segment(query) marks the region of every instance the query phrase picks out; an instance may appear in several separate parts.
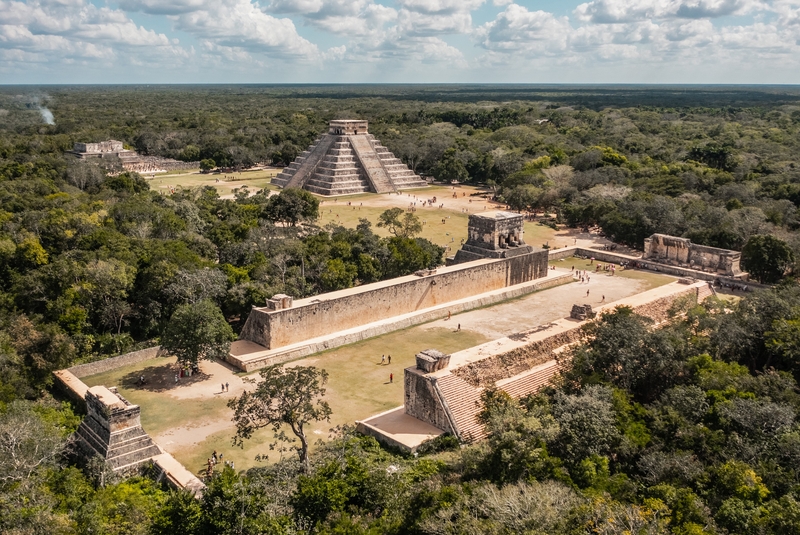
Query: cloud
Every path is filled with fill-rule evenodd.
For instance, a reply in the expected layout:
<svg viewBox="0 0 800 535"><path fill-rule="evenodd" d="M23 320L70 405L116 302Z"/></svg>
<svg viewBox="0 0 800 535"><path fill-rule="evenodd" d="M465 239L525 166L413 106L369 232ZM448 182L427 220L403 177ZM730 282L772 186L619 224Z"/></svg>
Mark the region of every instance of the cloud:
<svg viewBox="0 0 800 535"><path fill-rule="evenodd" d="M397 4L409 11L430 14L448 14L460 12L470 12L481 6L486 0L397 0Z"/></svg>
<svg viewBox="0 0 800 535"><path fill-rule="evenodd" d="M139 11L151 14L166 14L174 23L175 27L209 43L222 47L245 50L254 54L262 54L273 59L318 60L320 56L317 46L299 35L290 18L277 18L262 11L258 4L248 0L180 0L167 6L162 4L162 0L124 0L125 9ZM301 2L301 4L315 5L322 4L321 0L312 2ZM223 50L206 46L206 51Z"/></svg>
<svg viewBox="0 0 800 535"><path fill-rule="evenodd" d="M38 1L27 3L15 1L0 0L0 50L4 50L1 58L7 63L34 61L98 61L107 63L124 57L128 59L135 56L157 59L186 57L186 53L165 35L135 24L124 12L104 7L98 7L84 0Z"/></svg>
<svg viewBox="0 0 800 535"><path fill-rule="evenodd" d="M573 12L579 21L602 24L635 22L653 19L676 18L714 18L732 15L741 15L764 7L763 3L756 0L593 0L577 7Z"/></svg>
<svg viewBox="0 0 800 535"><path fill-rule="evenodd" d="M555 54L567 50L568 39L572 29L566 17L559 18L550 13L542 11L529 11L524 7L512 3L492 21L481 26L476 32L476 37L480 46L491 51L511 53L517 53L525 55L546 53Z"/></svg>

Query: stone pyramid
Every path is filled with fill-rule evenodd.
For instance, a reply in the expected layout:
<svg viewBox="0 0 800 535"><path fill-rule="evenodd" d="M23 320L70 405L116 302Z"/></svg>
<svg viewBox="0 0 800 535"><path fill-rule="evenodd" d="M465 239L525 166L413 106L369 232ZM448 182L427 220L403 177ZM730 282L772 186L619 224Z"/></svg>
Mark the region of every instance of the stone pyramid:
<svg viewBox="0 0 800 535"><path fill-rule="evenodd" d="M88 458L99 455L116 472L125 472L134 471L138 466L163 453L141 426L139 406L130 404L113 387L109 389L103 386L90 387L85 396L87 414L75 433L79 450Z"/></svg>
<svg viewBox="0 0 800 535"><path fill-rule="evenodd" d="M368 132L368 121L348 120L330 121L328 133L323 135L307 150L272 180L273 184L283 187L303 188L316 194L331 196L368 192L381 193L395 192L402 189L419 188L427 185L423 179L414 173Z"/></svg>

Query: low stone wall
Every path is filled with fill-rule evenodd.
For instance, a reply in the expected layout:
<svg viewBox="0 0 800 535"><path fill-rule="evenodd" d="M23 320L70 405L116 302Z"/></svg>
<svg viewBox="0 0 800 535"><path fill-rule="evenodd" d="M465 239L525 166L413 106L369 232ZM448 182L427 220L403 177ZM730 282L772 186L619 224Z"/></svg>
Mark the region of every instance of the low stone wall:
<svg viewBox="0 0 800 535"><path fill-rule="evenodd" d="M72 374L79 378L85 377L105 372L125 366L145 361L153 358L157 356L161 346L156 346L121 355L100 360L93 362L74 366L68 369Z"/></svg>
<svg viewBox="0 0 800 535"><path fill-rule="evenodd" d="M515 286L498 293L456 303L449 303L444 307L439 307L413 315L407 315L391 321L384 321L371 326L301 345L294 346L283 351L270 352L259 358L242 360L230 355L226 358L227 362L246 372L250 372L264 367L299 359L319 352L350 344L431 321L440 319L449 311L454 314L493 305L507 300L517 298L528 294L575 281L570 273L529 284Z"/></svg>

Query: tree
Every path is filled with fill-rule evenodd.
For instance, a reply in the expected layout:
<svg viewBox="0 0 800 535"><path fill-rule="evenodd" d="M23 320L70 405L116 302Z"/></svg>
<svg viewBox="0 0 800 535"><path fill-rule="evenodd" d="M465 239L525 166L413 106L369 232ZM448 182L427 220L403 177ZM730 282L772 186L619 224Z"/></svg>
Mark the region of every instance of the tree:
<svg viewBox="0 0 800 535"><path fill-rule="evenodd" d="M200 161L200 167L202 171L209 171L215 168L216 166L216 162L212 159L208 158Z"/></svg>
<svg viewBox="0 0 800 535"><path fill-rule="evenodd" d="M172 316L161 338L161 345L162 349L177 356L179 362L186 363L195 363L202 358L208 359L225 358L230 350L230 342L236 339L232 329L225 319L220 310L212 301L206 299L178 307Z"/></svg>
<svg viewBox="0 0 800 535"><path fill-rule="evenodd" d="M437 180L449 182L464 182L469 176L466 168L464 164L458 156L456 148L448 148L444 154L432 171Z"/></svg>
<svg viewBox="0 0 800 535"><path fill-rule="evenodd" d="M404 213L403 209L396 207L387 210L380 214L377 226L382 228L386 228L392 235L403 238L412 238L422 231L422 225L418 217L411 213Z"/></svg>
<svg viewBox="0 0 800 535"><path fill-rule="evenodd" d="M283 190L276 196L269 197L262 213L262 217L274 223L281 223L292 227L296 226L298 222L316 220L319 214L319 200L310 193L304 190L295 188L288 188Z"/></svg>
<svg viewBox="0 0 800 535"><path fill-rule="evenodd" d="M770 235L754 235L749 238L742 249L742 267L752 274L761 283L774 283L779 281L784 275L793 263L795 258L793 252L786 242Z"/></svg>
<svg viewBox="0 0 800 535"><path fill-rule="evenodd" d="M261 381L252 392L245 392L239 397L229 401L228 406L234 410L233 420L238 428L233 442L241 445L245 439L251 438L254 432L265 427L272 427L279 441L290 441L282 427L287 424L300 443L297 454L305 472L309 468L308 443L305 428L309 422L329 421L332 412L328 403L321 399L326 391L324 386L328 379L327 371L313 367L296 367L288 368L277 365L260 370Z"/></svg>

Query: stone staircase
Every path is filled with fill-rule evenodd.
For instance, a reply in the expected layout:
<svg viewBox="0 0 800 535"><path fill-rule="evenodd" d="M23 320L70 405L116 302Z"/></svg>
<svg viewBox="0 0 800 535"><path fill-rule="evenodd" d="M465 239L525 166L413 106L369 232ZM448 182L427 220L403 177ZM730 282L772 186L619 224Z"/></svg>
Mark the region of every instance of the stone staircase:
<svg viewBox="0 0 800 535"><path fill-rule="evenodd" d="M482 439L487 435L483 426L476 417L481 410L480 391L456 376L448 374L437 379L436 383L445 405L445 409L450 413L451 421L455 424L457 437L464 442L478 441Z"/></svg>
<svg viewBox="0 0 800 535"><path fill-rule="evenodd" d="M554 359L541 365L507 379L503 380L497 382L496 386L514 398L520 398L535 393L549 382L559 371L560 367Z"/></svg>
<svg viewBox="0 0 800 535"><path fill-rule="evenodd" d="M377 193L391 193L397 191L389 175L385 169L381 160L375 151L367 136L361 135L348 136L348 140L356 155L367 177L371 184L373 191Z"/></svg>
<svg viewBox="0 0 800 535"><path fill-rule="evenodd" d="M303 188L309 176L314 173L318 163L327 153L331 146L337 138L336 136L324 135L309 150L305 151L281 173L273 179L272 183L287 188Z"/></svg>
<svg viewBox="0 0 800 535"><path fill-rule="evenodd" d="M405 189L427 187L427 182L417 175L406 165L377 140L371 134L367 136L375 152L396 189Z"/></svg>
<svg viewBox="0 0 800 535"><path fill-rule="evenodd" d="M349 143L345 136L339 136L332 144L330 148L320 161L314 172L305 184L305 189L314 193L327 196L352 194L370 191L369 181L365 177Z"/></svg>

